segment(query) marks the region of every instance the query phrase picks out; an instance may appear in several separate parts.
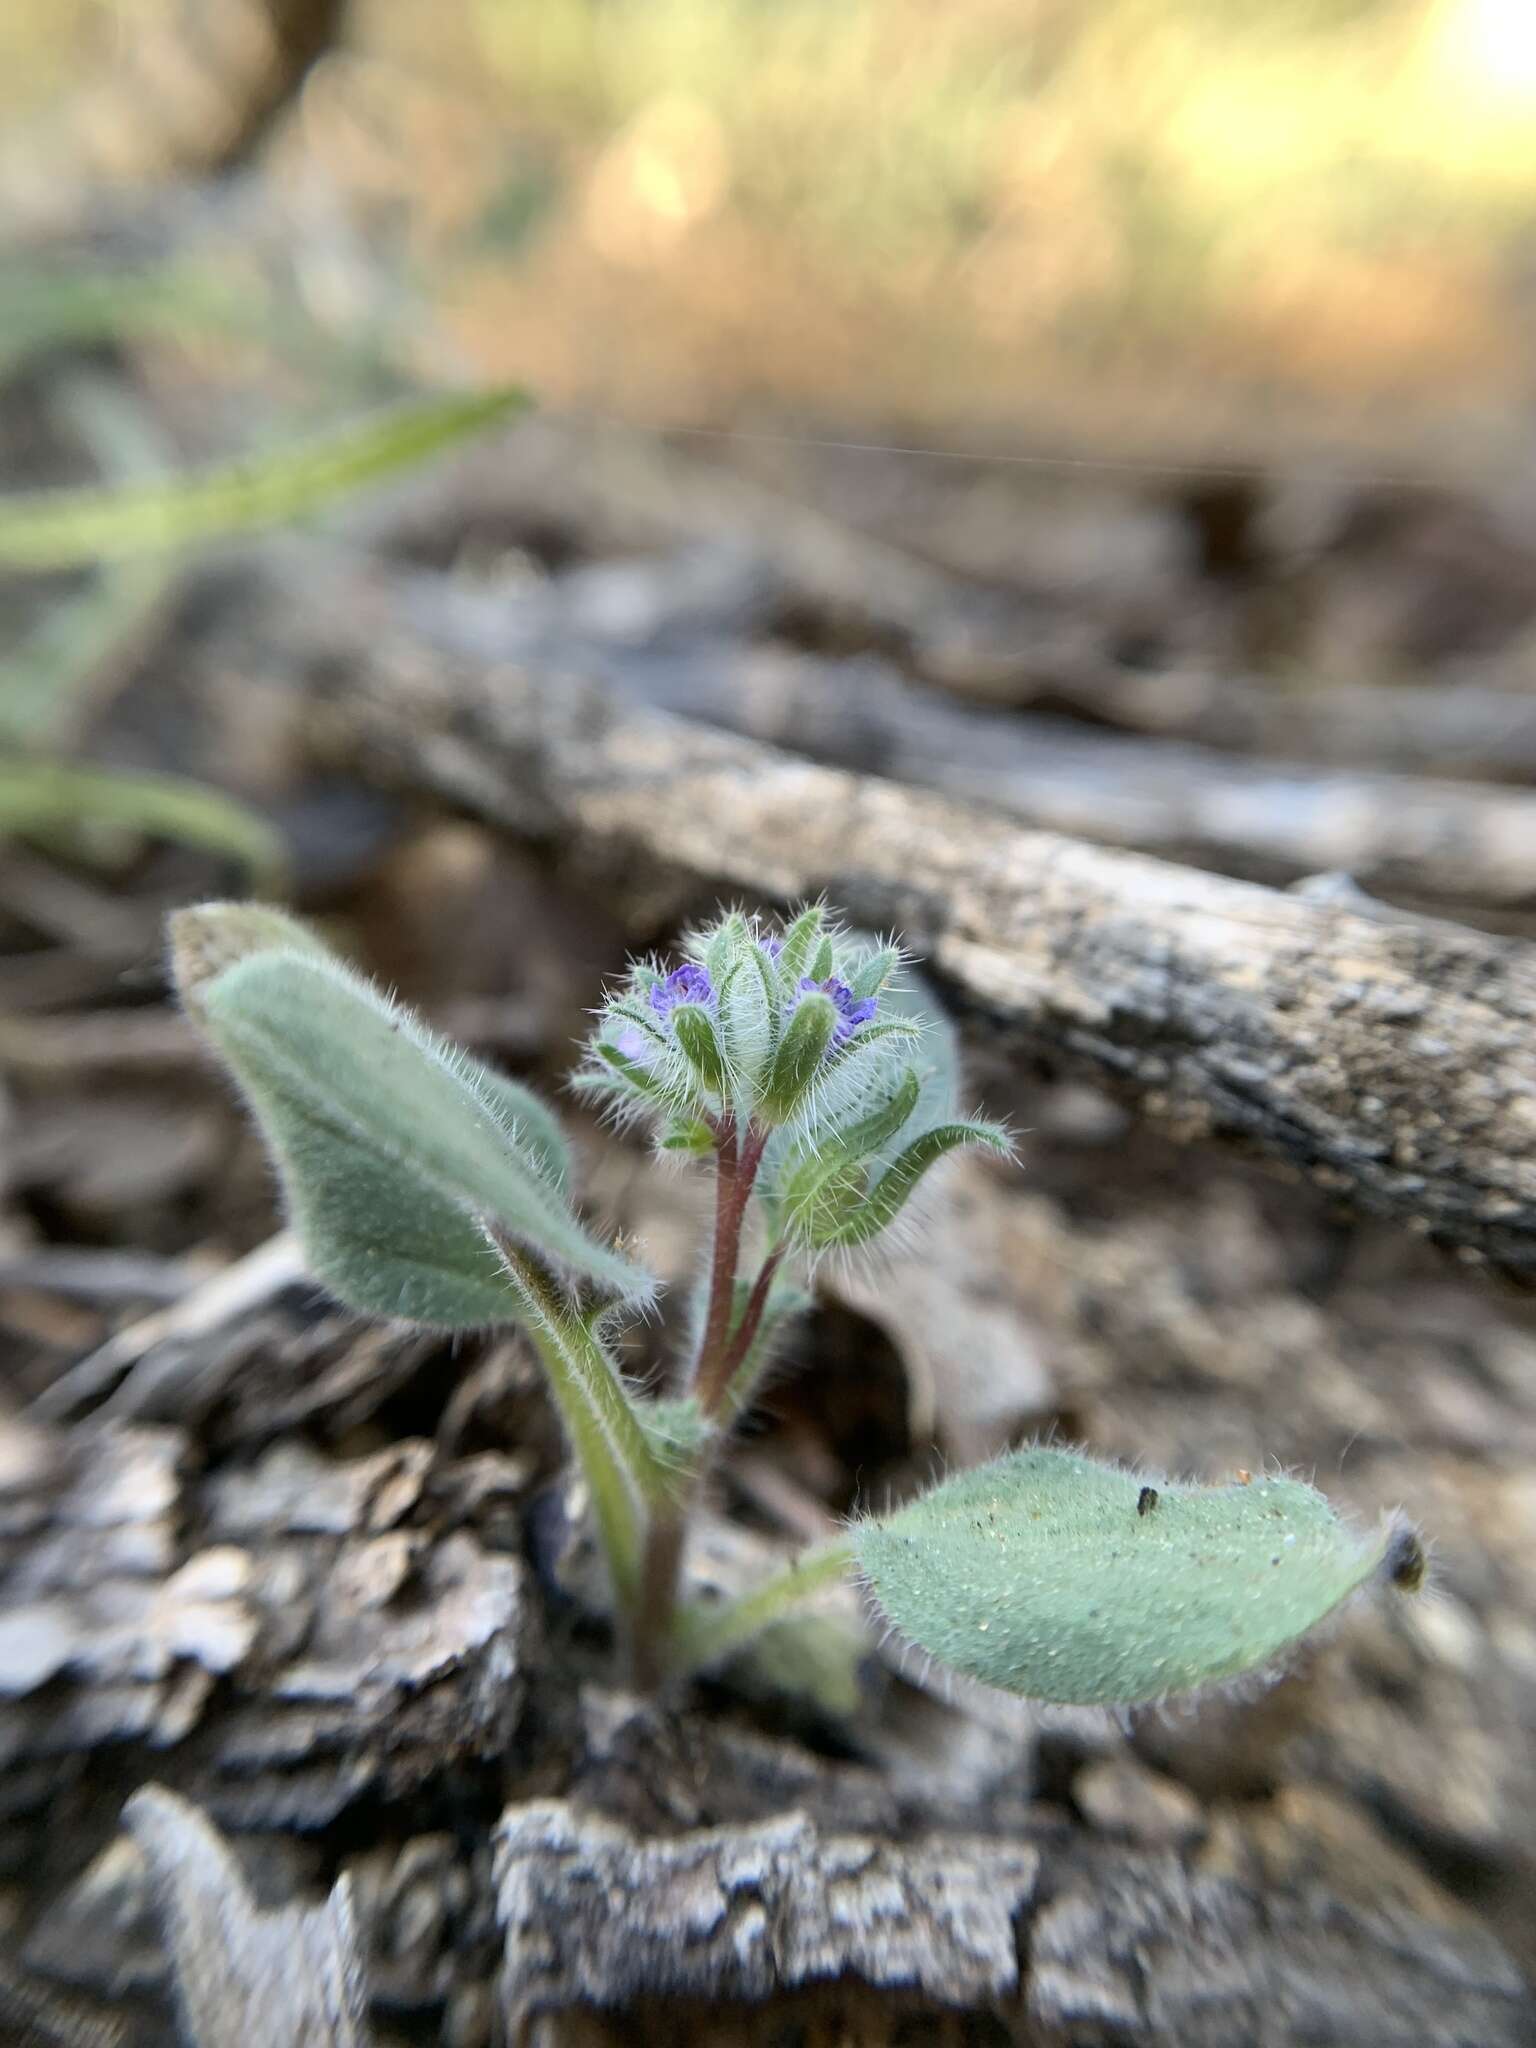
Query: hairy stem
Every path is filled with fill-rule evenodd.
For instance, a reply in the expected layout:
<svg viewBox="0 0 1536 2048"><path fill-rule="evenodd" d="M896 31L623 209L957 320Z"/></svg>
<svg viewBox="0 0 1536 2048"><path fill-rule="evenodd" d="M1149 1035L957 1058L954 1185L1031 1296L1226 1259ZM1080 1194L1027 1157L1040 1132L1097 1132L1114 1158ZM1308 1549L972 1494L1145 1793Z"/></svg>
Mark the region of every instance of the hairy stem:
<svg viewBox="0 0 1536 2048"><path fill-rule="evenodd" d="M692 1607L677 1618L675 1660L680 1670L697 1670L722 1658L778 1619L801 1600L846 1576L854 1561L852 1540L837 1537L804 1553L762 1583L728 1603L704 1610Z"/></svg>
<svg viewBox="0 0 1536 2048"><path fill-rule="evenodd" d="M636 1689L645 1692L656 1690L672 1668L678 1583L686 1533L687 1505L680 1505L669 1510L657 1510L649 1524L639 1577L631 1638L631 1670Z"/></svg>
<svg viewBox="0 0 1536 2048"><path fill-rule="evenodd" d="M743 1382L745 1368L761 1326L774 1279L788 1247L780 1242L767 1255L755 1281L741 1319L731 1337L720 1364L720 1393L711 1401L701 1388L701 1396L713 1410L724 1409L730 1417L739 1414L747 1402L755 1374L748 1374Z"/></svg>
<svg viewBox="0 0 1536 2048"><path fill-rule="evenodd" d="M706 1323L693 1370L693 1387L706 1414L713 1414L720 1405L739 1357L735 1355L731 1324L744 1223L753 1185L767 1140L766 1134L749 1129L739 1153L734 1130L727 1131L719 1141L715 1229Z"/></svg>
<svg viewBox="0 0 1536 2048"><path fill-rule="evenodd" d="M706 1415L716 1414L729 1387L735 1363L731 1324L745 1215L768 1135L750 1129L739 1145L734 1124L726 1120L717 1130L716 1209L706 1320L692 1371L692 1386ZM633 1631L633 1668L636 1685L652 1690L670 1667L677 1603L677 1591L687 1520L702 1483L702 1469L693 1472L669 1505L658 1505L650 1520L640 1572Z"/></svg>
<svg viewBox="0 0 1536 2048"><path fill-rule="evenodd" d="M701 1393L711 1369L711 1362L727 1340L741 1236L749 1189L742 1186L741 1160L734 1125L725 1125L717 1139L715 1216L708 1299L704 1327L692 1371L693 1388Z"/></svg>

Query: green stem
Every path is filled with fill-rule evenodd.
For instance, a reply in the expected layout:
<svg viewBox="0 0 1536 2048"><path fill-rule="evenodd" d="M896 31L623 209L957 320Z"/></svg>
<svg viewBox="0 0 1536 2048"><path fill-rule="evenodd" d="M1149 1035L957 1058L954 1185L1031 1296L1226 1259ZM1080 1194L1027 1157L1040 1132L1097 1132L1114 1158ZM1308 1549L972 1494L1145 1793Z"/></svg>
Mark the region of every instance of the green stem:
<svg viewBox="0 0 1536 2048"><path fill-rule="evenodd" d="M762 1631L802 1599L845 1577L854 1560L852 1540L837 1537L804 1553L752 1590L725 1604L709 1608L691 1607L678 1616L675 1628L675 1667L686 1672L714 1663Z"/></svg>
<svg viewBox="0 0 1536 2048"><path fill-rule="evenodd" d="M664 1475L615 1370L583 1321L542 1268L493 1225L487 1229L522 1312L521 1320L537 1350L593 1500L594 1513L620 1610L633 1619L640 1596L646 1503L663 1498Z"/></svg>
<svg viewBox="0 0 1536 2048"><path fill-rule="evenodd" d="M542 1360L554 1398L592 1497L593 1512L620 1613L632 1615L637 1602L640 1580L642 1545L640 1522L633 1495L592 1406L580 1389L556 1339L546 1330L531 1325L528 1332Z"/></svg>
<svg viewBox="0 0 1536 2048"><path fill-rule="evenodd" d="M669 1674L677 1608L677 1590L687 1530L687 1505L657 1510L649 1524L640 1568L631 1649L631 1669L635 1687L642 1693L654 1691Z"/></svg>
<svg viewBox="0 0 1536 2048"><path fill-rule="evenodd" d="M666 1499L672 1489L671 1477L654 1450L619 1374L577 1309L560 1292L545 1270L492 1225L495 1244L530 1314L555 1328L617 1457L643 1503Z"/></svg>

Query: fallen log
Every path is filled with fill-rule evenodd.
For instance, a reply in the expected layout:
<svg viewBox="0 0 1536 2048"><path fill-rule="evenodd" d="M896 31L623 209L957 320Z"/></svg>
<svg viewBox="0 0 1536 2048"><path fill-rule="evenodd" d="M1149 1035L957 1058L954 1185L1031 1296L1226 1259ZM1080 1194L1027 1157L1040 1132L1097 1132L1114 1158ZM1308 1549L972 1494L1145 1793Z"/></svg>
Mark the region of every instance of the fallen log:
<svg viewBox="0 0 1536 2048"><path fill-rule="evenodd" d="M404 581L401 597L411 619L447 648L471 658L580 666L610 682L627 699L784 747L818 761L934 789L1003 811L1030 825L1266 882L1285 883L1320 872L1348 872L1360 886L1438 908L1476 907L1520 910L1536 902L1536 794L1467 783L1286 759L1236 760L1210 746L1091 730L1066 718L986 709L909 680L883 657L832 658L735 638L698 625L687 604L707 595L706 579L658 588L631 569L628 590L549 592L528 604L470 598L439 576Z"/></svg>
<svg viewBox="0 0 1536 2048"><path fill-rule="evenodd" d="M244 624L212 654L221 670L287 679L303 692L314 751L447 798L514 831L577 849L620 899L665 870L698 890L742 890L780 903L822 891L862 925L895 927L1013 1053L1084 1071L1133 1098L1143 1112L1183 1138L1233 1141L1311 1179L1350 1204L1510 1269L1536 1269L1536 955L1526 946L1451 925L1361 916L1353 909L1024 828L1002 816L886 781L816 766L778 750L619 702L607 689L556 667L457 660L408 624L387 583L357 578L322 601L291 587L244 608Z"/></svg>

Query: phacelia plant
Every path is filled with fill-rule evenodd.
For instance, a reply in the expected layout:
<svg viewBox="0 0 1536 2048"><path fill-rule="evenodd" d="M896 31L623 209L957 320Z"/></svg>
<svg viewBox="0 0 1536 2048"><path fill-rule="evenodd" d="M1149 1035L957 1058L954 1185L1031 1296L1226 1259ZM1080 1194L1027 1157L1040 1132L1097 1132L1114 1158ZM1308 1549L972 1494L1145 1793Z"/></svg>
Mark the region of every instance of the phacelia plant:
<svg viewBox="0 0 1536 2048"><path fill-rule="evenodd" d="M1411 1590L1423 1575L1418 1539L1399 1522L1359 1536L1305 1483L1275 1476L1208 1488L1146 1479L1059 1448L1026 1449L951 1478L896 1512L867 1518L732 1602L704 1606L681 1597L687 1524L722 1442L751 1405L786 1321L808 1305L801 1283L829 1253L855 1253L910 1221L910 1200L936 1162L964 1146L1011 1151L999 1126L960 1115L953 1036L941 1015L901 982L900 950L839 932L814 905L780 928L733 912L688 939L679 966L639 965L602 1007L573 1086L602 1110L649 1129L661 1150L706 1161L716 1187L712 1241L679 1386L649 1395L625 1379L611 1347L615 1331L653 1298L657 1284L628 1250L596 1237L573 1204L567 1143L538 1097L438 1038L283 913L254 905L207 904L172 919L173 971L188 1012L241 1085L269 1145L314 1277L362 1313L452 1330L516 1323L535 1348L589 1492L617 1618L639 1683L651 1685L720 1660L827 1582L855 1573L899 1634L951 1669L1041 1701L1120 1707L1182 1693L1262 1667L1378 1576Z"/></svg>

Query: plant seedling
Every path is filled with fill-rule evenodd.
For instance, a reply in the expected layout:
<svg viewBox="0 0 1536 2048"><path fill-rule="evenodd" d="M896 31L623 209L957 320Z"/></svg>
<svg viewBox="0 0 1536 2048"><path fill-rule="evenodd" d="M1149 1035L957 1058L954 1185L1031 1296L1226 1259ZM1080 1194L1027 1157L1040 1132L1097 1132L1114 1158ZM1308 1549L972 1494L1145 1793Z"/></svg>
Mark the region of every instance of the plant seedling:
<svg viewBox="0 0 1536 2048"><path fill-rule="evenodd" d="M680 1597L686 1526L722 1444L750 1407L787 1322L809 1302L799 1283L829 1254L854 1254L910 1224L912 1198L935 1164L966 1146L1011 1153L1000 1126L960 1114L954 1037L941 1014L908 984L900 950L841 932L816 905L780 927L733 912L687 938L681 965L638 964L602 1004L573 1087L617 1120L644 1126L664 1153L698 1157L713 1173L716 1203L705 1277L678 1387L652 1396L626 1381L613 1352L614 1331L652 1298L657 1284L629 1251L595 1236L572 1201L570 1156L558 1123L538 1097L438 1038L283 913L256 905L208 904L172 918L174 975L189 1015L227 1064L262 1128L314 1276L355 1311L451 1330L517 1324L535 1348L588 1490L618 1620L638 1683L651 1687L723 1659L825 1584L854 1573L900 1635L952 1670L1040 1701L1124 1707L1192 1691L1270 1664L1373 1579L1416 1591L1424 1556L1414 1532L1389 1519L1370 1536L1354 1532L1312 1487L1281 1476L1206 1487L1144 1478L1059 1447L1022 1450L953 1477L893 1513L865 1518L734 1600L706 1607Z"/></svg>

